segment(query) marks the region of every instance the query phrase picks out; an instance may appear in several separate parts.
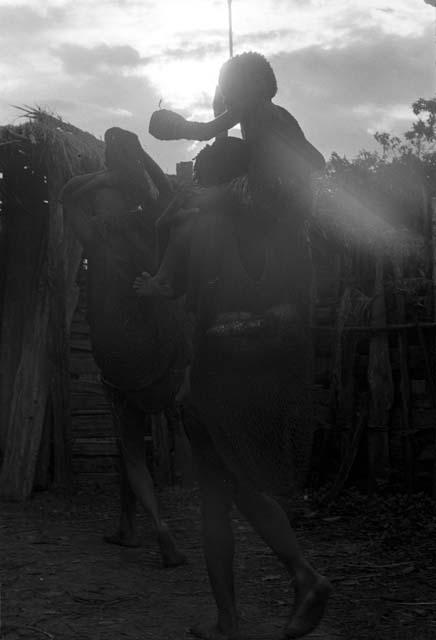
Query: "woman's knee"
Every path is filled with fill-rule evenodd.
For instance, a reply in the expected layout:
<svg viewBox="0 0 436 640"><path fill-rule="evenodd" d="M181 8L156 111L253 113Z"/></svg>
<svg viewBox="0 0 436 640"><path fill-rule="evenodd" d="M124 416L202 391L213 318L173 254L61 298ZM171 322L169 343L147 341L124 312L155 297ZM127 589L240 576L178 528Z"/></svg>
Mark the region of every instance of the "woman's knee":
<svg viewBox="0 0 436 640"><path fill-rule="evenodd" d="M214 473L209 470L199 476L199 481L201 493L202 511L203 519L220 519L228 517L232 508L234 500L234 487L231 478L226 474Z"/></svg>

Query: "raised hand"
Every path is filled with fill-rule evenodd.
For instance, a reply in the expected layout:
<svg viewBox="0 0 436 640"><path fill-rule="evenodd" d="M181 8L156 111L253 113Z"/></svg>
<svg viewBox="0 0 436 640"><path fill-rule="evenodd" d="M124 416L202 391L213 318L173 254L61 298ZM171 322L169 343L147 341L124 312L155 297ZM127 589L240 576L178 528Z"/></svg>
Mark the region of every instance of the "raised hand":
<svg viewBox="0 0 436 640"><path fill-rule="evenodd" d="M149 133L159 140L174 140L182 138L186 125L186 120L180 115L172 111L164 109L160 109L152 114L149 125Z"/></svg>

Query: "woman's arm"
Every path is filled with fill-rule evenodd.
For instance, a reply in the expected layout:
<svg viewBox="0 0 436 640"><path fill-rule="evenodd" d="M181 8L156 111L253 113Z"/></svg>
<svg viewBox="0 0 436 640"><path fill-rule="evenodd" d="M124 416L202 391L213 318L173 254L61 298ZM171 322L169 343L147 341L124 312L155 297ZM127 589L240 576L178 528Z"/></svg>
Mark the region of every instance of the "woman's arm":
<svg viewBox="0 0 436 640"><path fill-rule="evenodd" d="M91 206L87 199L76 200L68 197L64 197L62 204L64 218L65 224L71 228L74 234L82 245L85 246L89 243L91 235L90 222L92 215Z"/></svg>
<svg viewBox="0 0 436 640"><path fill-rule="evenodd" d="M172 189L171 184L168 178L157 163L143 150L144 167L151 178L154 184L157 188L159 192L159 201L164 207L172 197Z"/></svg>
<svg viewBox="0 0 436 640"><path fill-rule="evenodd" d="M99 189L114 186L114 177L111 172L103 171L76 176L71 179L66 183L61 191L59 199L63 206L64 218L66 222L71 228L82 244L85 245L90 241L90 222L93 212L93 208L90 198L95 191Z"/></svg>
<svg viewBox="0 0 436 640"><path fill-rule="evenodd" d="M207 122L196 122L188 121L177 113L167 110L162 109L153 113L150 120L149 129L149 133L158 139L163 140L172 140L183 139L205 141L216 137L221 133L230 129L240 122L240 117L234 112L230 111L226 111L211 121Z"/></svg>

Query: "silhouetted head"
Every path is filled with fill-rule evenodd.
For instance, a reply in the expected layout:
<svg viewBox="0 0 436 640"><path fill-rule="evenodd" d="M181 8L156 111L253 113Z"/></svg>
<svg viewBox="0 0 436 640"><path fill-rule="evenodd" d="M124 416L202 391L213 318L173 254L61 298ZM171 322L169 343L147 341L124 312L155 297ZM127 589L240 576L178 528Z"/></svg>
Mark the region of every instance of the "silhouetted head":
<svg viewBox="0 0 436 640"><path fill-rule="evenodd" d="M255 52L246 52L231 58L222 66L219 77L219 86L224 98L227 108L233 108L244 109L252 106L260 101L270 100L277 94L277 81L271 66L264 56Z"/></svg>
<svg viewBox="0 0 436 640"><path fill-rule="evenodd" d="M106 131L104 136L105 144L105 163L107 168L115 172L118 176L120 188L122 189L129 200L133 201L137 204L145 204L156 199L156 188L151 179L145 167L145 153L136 134L118 127L112 127Z"/></svg>
<svg viewBox="0 0 436 640"><path fill-rule="evenodd" d="M112 127L106 131L104 135L105 147L105 163L108 169L115 170L124 170L129 165L134 171L137 167L142 165L142 161L143 151L137 135L127 130L117 127Z"/></svg>
<svg viewBox="0 0 436 640"><path fill-rule="evenodd" d="M197 185L204 187L209 187L223 185L247 173L249 156L247 144L239 138L233 137L226 137L215 140L213 144L205 146L196 157L194 165L194 180Z"/></svg>

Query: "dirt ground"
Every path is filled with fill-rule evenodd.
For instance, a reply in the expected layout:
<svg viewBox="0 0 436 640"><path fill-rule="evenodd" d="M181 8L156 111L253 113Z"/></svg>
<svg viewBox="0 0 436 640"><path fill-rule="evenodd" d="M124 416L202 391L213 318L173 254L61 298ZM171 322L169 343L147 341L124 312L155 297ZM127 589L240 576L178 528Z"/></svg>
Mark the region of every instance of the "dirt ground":
<svg viewBox="0 0 436 640"><path fill-rule="evenodd" d="M40 493L25 504L3 503L0 533L2 546L2 605L0 638L4 639L61 640L180 640L190 637L186 629L195 622L212 619L214 611L200 547L198 494L195 490L169 489L161 493L162 509L181 546L189 555L189 565L175 569L162 569L147 517L141 513L139 520L143 546L137 549L125 549L105 544L101 537L115 528L118 509L118 495L115 487L88 487L77 492L68 500L52 493ZM428 640L436 638L436 507L429 499L419 495L411 500L400 497L368 499L350 491L332 510L316 511L313 502L298 510L296 525L301 543L312 562L332 580L335 592L322 626L308 637L329 640ZM246 639L278 639L292 599L292 588L281 565L247 524L235 514L234 523L237 541L236 567L238 591Z"/></svg>

